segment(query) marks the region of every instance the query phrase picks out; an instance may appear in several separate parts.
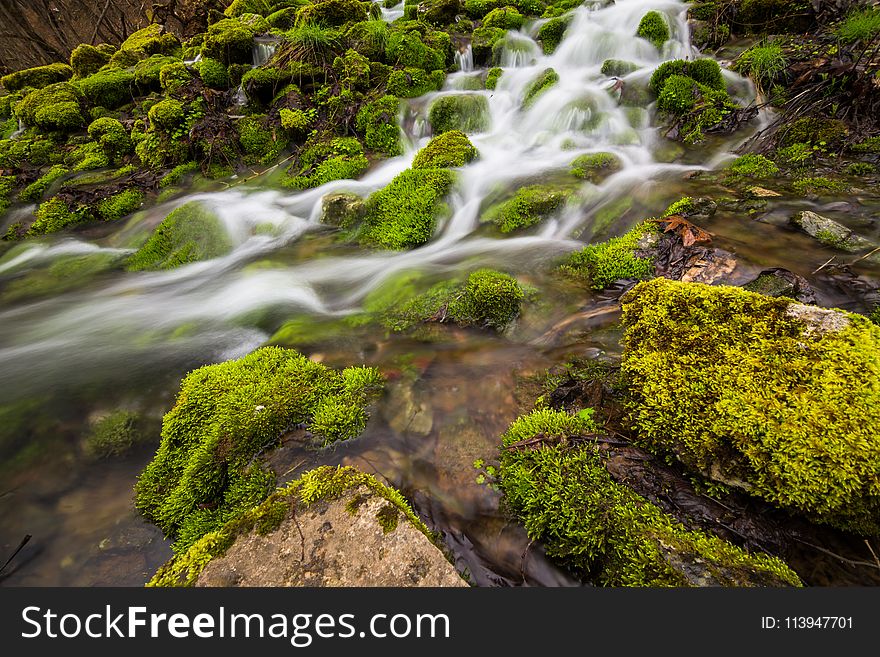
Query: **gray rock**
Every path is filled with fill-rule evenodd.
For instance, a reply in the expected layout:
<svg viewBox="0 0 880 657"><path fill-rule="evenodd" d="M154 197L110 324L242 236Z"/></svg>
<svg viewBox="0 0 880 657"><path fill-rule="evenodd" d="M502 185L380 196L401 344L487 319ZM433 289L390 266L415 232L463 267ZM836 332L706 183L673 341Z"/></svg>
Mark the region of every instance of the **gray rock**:
<svg viewBox="0 0 880 657"><path fill-rule="evenodd" d="M850 229L834 220L810 211L803 211L796 214L790 219L790 223L823 244L834 248L853 253L869 250L878 246L873 242L856 234Z"/></svg>
<svg viewBox="0 0 880 657"><path fill-rule="evenodd" d="M354 194L348 193L335 193L326 195L322 200L322 223L343 228L350 228L360 223L366 215L366 206L362 198Z"/></svg>
<svg viewBox="0 0 880 657"><path fill-rule="evenodd" d="M459 587L467 585L443 553L390 502L365 485L357 485L333 501L316 503L289 513L276 530L263 536L254 531L239 536L223 556L216 557L203 569L196 582L196 586L312 586Z"/></svg>

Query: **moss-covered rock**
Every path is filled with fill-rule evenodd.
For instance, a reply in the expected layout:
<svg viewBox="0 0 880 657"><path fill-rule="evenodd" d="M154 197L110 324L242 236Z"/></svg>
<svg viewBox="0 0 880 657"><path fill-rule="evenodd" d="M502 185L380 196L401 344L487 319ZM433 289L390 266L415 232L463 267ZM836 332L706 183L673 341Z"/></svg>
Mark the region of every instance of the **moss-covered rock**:
<svg viewBox="0 0 880 657"><path fill-rule="evenodd" d="M213 24L209 27L201 52L203 58L216 60L225 65L250 63L252 59L252 53L253 41L257 31L254 27L236 19L225 19Z"/></svg>
<svg viewBox="0 0 880 657"><path fill-rule="evenodd" d="M502 7L496 8L491 11L482 19L482 27L500 28L506 30L517 30L521 28L525 20L523 16L514 6Z"/></svg>
<svg viewBox="0 0 880 657"><path fill-rule="evenodd" d="M874 428L880 417L880 329L863 316L802 305L785 298L777 299L726 286L712 287L658 279L637 285L624 299L625 349L622 370L630 390L629 412L633 427L647 447L673 454L689 467L784 508L857 533L876 534L880 528L880 441Z"/></svg>
<svg viewBox="0 0 880 657"><path fill-rule="evenodd" d="M104 49L100 49L94 46L86 44L81 44L72 51L70 59L70 64L77 78L83 78L98 72L101 68L109 63L112 55Z"/></svg>
<svg viewBox="0 0 880 657"><path fill-rule="evenodd" d="M105 69L76 81L75 85L92 104L101 106L110 109L116 109L131 102L137 94L135 86L136 78L134 71L115 69Z"/></svg>
<svg viewBox="0 0 880 657"><path fill-rule="evenodd" d="M303 7L297 11L297 24L313 23L328 26L340 26L352 22L366 21L369 17L364 4L358 0L323 0Z"/></svg>
<svg viewBox="0 0 880 657"><path fill-rule="evenodd" d="M485 96L474 94L453 94L441 96L431 104L428 119L434 133L438 134L452 130L470 133L482 132L488 129L490 120L488 102Z"/></svg>
<svg viewBox="0 0 880 657"><path fill-rule="evenodd" d="M180 59L160 54L156 54L138 62L134 68L135 81L143 91L160 91L162 87L160 83L160 75L162 68L169 64L178 63Z"/></svg>
<svg viewBox="0 0 880 657"><path fill-rule="evenodd" d="M446 168L463 166L476 158L478 154L477 150L463 132L457 131L448 131L434 138L422 149L418 152L412 163L412 169Z"/></svg>
<svg viewBox="0 0 880 657"><path fill-rule="evenodd" d="M665 15L657 11L648 11L642 18L637 28L636 35L652 43L656 48L660 49L666 41L670 39L671 35L670 29Z"/></svg>
<svg viewBox="0 0 880 657"><path fill-rule="evenodd" d="M109 158L115 161L133 152L133 145L129 133L117 119L107 117L103 117L92 122L88 128L88 133L91 138L99 143Z"/></svg>
<svg viewBox="0 0 880 657"><path fill-rule="evenodd" d="M620 170L622 166L620 159L615 154L603 152L581 155L571 162L571 173L579 178L585 179L595 184L597 184L612 174Z"/></svg>
<svg viewBox="0 0 880 657"><path fill-rule="evenodd" d="M201 204L195 201L191 201L173 211L160 223L146 242L129 259L126 266L130 271L171 269L188 263L220 257L231 251L232 245L221 221Z"/></svg>
<svg viewBox="0 0 880 657"><path fill-rule="evenodd" d="M239 135L239 140L244 157L245 163L253 163L268 164L276 160L288 143L285 131L281 130L270 124L267 115L252 115L240 119L237 124Z"/></svg>
<svg viewBox="0 0 880 657"><path fill-rule="evenodd" d="M448 209L443 200L453 185L455 178L453 173L445 169L408 169L400 174L386 187L372 194L367 201L367 214L361 239L365 243L389 249L411 248L426 243L432 237L438 220Z"/></svg>
<svg viewBox="0 0 880 657"><path fill-rule="evenodd" d="M272 10L272 4L266 0L233 0L223 12L227 17L236 18L246 14L255 14L265 16L269 15Z"/></svg>
<svg viewBox="0 0 880 657"><path fill-rule="evenodd" d="M19 200L25 202L37 202L41 201L49 190L53 187L54 183L71 172L66 166L58 164L52 167L35 181L23 189L19 195Z"/></svg>
<svg viewBox="0 0 880 657"><path fill-rule="evenodd" d="M35 220L28 230L28 235L36 235L47 234L59 231L76 224L92 220L94 216L87 207L72 207L65 201L56 197L42 203L38 208L35 214Z"/></svg>
<svg viewBox="0 0 880 657"><path fill-rule="evenodd" d="M356 138L347 137L312 141L300 154L297 165L290 170L291 176L283 182L285 186L296 189L303 189L317 187L333 180L357 178L367 170L369 162L364 154L363 147Z"/></svg>
<svg viewBox="0 0 880 657"><path fill-rule="evenodd" d="M166 31L164 26L154 23L130 35L120 46L120 51L142 51L148 55L161 54L179 54L181 44L175 35Z"/></svg>
<svg viewBox="0 0 880 657"><path fill-rule="evenodd" d="M448 35L444 32L437 32L432 35L436 36L443 35L444 39L435 40L435 45L428 44L417 31L393 31L388 34L386 45L385 57L388 64L404 67L419 68L429 71L446 69L447 63L447 54L451 54L451 42Z"/></svg>
<svg viewBox="0 0 880 657"><path fill-rule="evenodd" d="M493 60L495 44L501 41L506 35L506 30L496 27L480 27L473 30L471 45L474 63L478 65L484 65L488 64Z"/></svg>
<svg viewBox="0 0 880 657"><path fill-rule="evenodd" d="M511 198L488 209L481 217L481 221L491 222L497 225L501 231L505 233L526 228L538 223L551 214L561 208L571 194L571 190L545 185L533 185L519 188Z"/></svg>
<svg viewBox="0 0 880 657"><path fill-rule="evenodd" d="M715 60L707 59L698 59L694 60L670 60L659 65L652 74L649 85L651 90L654 94L659 95L669 77L676 75L688 77L699 83L716 90L725 91L726 87L720 67Z"/></svg>
<svg viewBox="0 0 880 657"><path fill-rule="evenodd" d="M552 54L561 42L568 27L568 21L558 17L550 19L540 27L536 36L542 47L545 54Z"/></svg>
<svg viewBox="0 0 880 657"><path fill-rule="evenodd" d="M422 69L410 68L392 70L388 78L387 85L388 93L401 98L414 98L442 88L446 76L443 71L439 70L429 72Z"/></svg>
<svg viewBox="0 0 880 657"><path fill-rule="evenodd" d="M496 89L498 82L500 78L503 73L503 69L499 67L492 67L487 73L485 81L485 88L488 90L492 90Z"/></svg>
<svg viewBox="0 0 880 657"><path fill-rule="evenodd" d="M30 93L15 106L15 113L27 126L34 127L46 132L73 132L83 128L86 123L82 105L84 99L82 93L72 84L65 82L50 85Z"/></svg>
<svg viewBox="0 0 880 657"><path fill-rule="evenodd" d="M609 77L621 77L633 72L639 68L637 64L626 60L612 59L608 59L603 62L601 69L602 74Z"/></svg>
<svg viewBox="0 0 880 657"><path fill-rule="evenodd" d="M136 507L169 536L175 538L175 551L182 551L209 532L217 530L233 517L263 501L274 487L274 475L262 470L256 456L277 441L288 428L301 422L326 441L353 438L364 429L367 419L366 407L381 385L381 376L376 369L355 367L334 371L291 350L267 346L240 359L197 369L183 380L176 405L164 417L158 454L142 473L136 485Z"/></svg>
<svg viewBox="0 0 880 657"><path fill-rule="evenodd" d="M322 223L345 229L351 229L359 225L366 215L367 209L364 201L359 195L348 193L335 193L326 195L322 200Z"/></svg>
<svg viewBox="0 0 880 657"><path fill-rule="evenodd" d="M596 244L591 244L569 256L561 267L564 272L587 281L595 289L604 289L617 280L639 280L652 276L654 272L653 257L650 253L652 246L657 242L657 226L647 222L643 222L621 236Z"/></svg>
<svg viewBox="0 0 880 657"><path fill-rule="evenodd" d="M854 231L840 223L811 211L801 211L793 215L790 219L791 224L812 237L824 245L833 248L853 253L874 249L877 245L872 241L858 235Z"/></svg>
<svg viewBox="0 0 880 657"><path fill-rule="evenodd" d="M503 330L519 315L526 291L515 279L507 274L489 269L480 269L470 274L465 281L454 280L438 283L422 294L418 294L404 302L390 298L372 300L371 309L378 314L382 323L390 329L396 331L405 331L424 323L453 323L459 326Z"/></svg>
<svg viewBox="0 0 880 657"><path fill-rule="evenodd" d="M507 506L524 524L530 538L544 543L548 555L593 581L604 586L800 586L800 579L780 559L762 554L751 554L714 536L686 528L655 505L611 478L591 437L601 430L588 408L575 415L543 408L517 419L502 437L500 455L500 484Z"/></svg>
<svg viewBox="0 0 880 657"><path fill-rule="evenodd" d="M779 142L781 146L791 146L795 144L806 144L810 146L819 146L824 148L837 146L848 133L848 129L844 121L813 116L799 118L788 125L783 126L780 132Z"/></svg>
<svg viewBox="0 0 880 657"><path fill-rule="evenodd" d="M17 91L27 88L40 89L53 84L67 81L74 75L74 70L67 64L58 63L21 70L0 78L0 86L11 92Z"/></svg>
<svg viewBox="0 0 880 657"><path fill-rule="evenodd" d="M726 167L726 171L731 175L738 178L762 179L774 177L779 173L779 169L774 162L761 155L755 154L747 154L739 157Z"/></svg>
<svg viewBox="0 0 880 657"><path fill-rule="evenodd" d="M139 209L142 205L145 199L145 194L141 190L133 188L129 188L105 198L97 203L96 210L99 217L105 221L117 221Z"/></svg>
<svg viewBox="0 0 880 657"><path fill-rule="evenodd" d="M532 106L543 93L556 84L559 80L559 75L553 68L547 68L526 88L523 100L522 107L526 109Z"/></svg>

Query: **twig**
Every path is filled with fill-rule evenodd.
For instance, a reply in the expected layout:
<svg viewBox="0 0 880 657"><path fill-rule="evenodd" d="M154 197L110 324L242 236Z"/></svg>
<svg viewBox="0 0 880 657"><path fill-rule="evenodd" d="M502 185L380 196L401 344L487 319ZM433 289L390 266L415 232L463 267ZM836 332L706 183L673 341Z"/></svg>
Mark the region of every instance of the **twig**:
<svg viewBox="0 0 880 657"><path fill-rule="evenodd" d="M828 260L815 270L811 274L815 274L817 273L832 262L836 257L837 256L832 256L832 257L828 259Z"/></svg>
<svg viewBox="0 0 880 657"><path fill-rule="evenodd" d="M853 261L853 262L849 264L852 265L863 260L880 251L880 247L877 247L873 249L873 250L866 254L860 257Z"/></svg>
<svg viewBox="0 0 880 657"><path fill-rule="evenodd" d="M0 574L4 570L15 557L25 546L31 539L33 535L26 534L22 540L19 545L12 554L3 565L0 569Z"/></svg>
<svg viewBox="0 0 880 657"><path fill-rule="evenodd" d="M112 0L107 0L107 1L96 23L94 32L89 43L94 45L96 39L101 25L109 8L111 4Z"/></svg>
<svg viewBox="0 0 880 657"><path fill-rule="evenodd" d="M880 569L880 559L874 550L870 543L868 539L864 539L864 541L869 550L874 558L877 565L878 569Z"/></svg>
<svg viewBox="0 0 880 657"><path fill-rule="evenodd" d="M807 546L833 557L845 563L856 566L865 566L880 569L880 563L877 564L865 561L848 559L834 552L821 547L799 538L794 537L795 540Z"/></svg>

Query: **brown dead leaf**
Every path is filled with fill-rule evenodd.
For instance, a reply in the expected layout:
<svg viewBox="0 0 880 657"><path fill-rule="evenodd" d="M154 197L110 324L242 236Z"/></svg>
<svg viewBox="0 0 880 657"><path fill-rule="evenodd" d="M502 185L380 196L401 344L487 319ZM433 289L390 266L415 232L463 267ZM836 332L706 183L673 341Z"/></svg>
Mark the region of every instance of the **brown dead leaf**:
<svg viewBox="0 0 880 657"><path fill-rule="evenodd" d="M697 226L680 215L671 215L654 221L664 226L664 232L675 232L682 240L683 246L688 247L696 243L707 243L711 242L711 233Z"/></svg>

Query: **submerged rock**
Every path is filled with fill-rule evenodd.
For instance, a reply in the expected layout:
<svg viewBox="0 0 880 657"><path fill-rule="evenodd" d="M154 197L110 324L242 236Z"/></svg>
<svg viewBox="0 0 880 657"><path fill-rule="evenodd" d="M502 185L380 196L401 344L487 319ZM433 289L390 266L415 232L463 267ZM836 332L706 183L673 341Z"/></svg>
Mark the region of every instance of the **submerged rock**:
<svg viewBox="0 0 880 657"><path fill-rule="evenodd" d="M246 512L217 531L206 536L188 551L164 565L148 585L155 586L384 586L400 587L423 586L467 586L465 582L435 544L435 538L398 492L354 468L324 466L309 472L274 494L260 506Z"/></svg>
<svg viewBox="0 0 880 657"><path fill-rule="evenodd" d="M810 211L802 211L791 217L790 222L802 231L827 246L854 253L876 248L877 244L856 234L850 229L834 220Z"/></svg>

